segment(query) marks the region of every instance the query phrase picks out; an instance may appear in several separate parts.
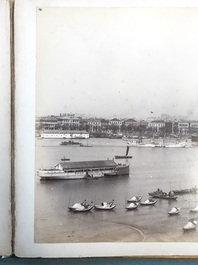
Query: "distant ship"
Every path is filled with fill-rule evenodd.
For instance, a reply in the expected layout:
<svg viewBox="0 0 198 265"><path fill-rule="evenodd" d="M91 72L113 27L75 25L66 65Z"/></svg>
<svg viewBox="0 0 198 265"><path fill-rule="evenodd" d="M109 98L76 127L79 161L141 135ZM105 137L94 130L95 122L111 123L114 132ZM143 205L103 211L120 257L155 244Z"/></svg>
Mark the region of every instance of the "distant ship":
<svg viewBox="0 0 198 265"><path fill-rule="evenodd" d="M70 146L70 145L74 146L72 145L79 146L80 145L81 147L82 143L69 140L70 141L65 141L60 143L60 145L66 145Z"/></svg>
<svg viewBox="0 0 198 265"><path fill-rule="evenodd" d="M149 147L156 148L154 147L161 148L184 148L188 146L189 146L187 142L187 141L163 140L159 141L150 139L147 139L147 141L134 140L128 139L127 140L125 139L131 147Z"/></svg>
<svg viewBox="0 0 198 265"><path fill-rule="evenodd" d="M44 169L38 170L38 174L41 180L53 180L66 179L64 180L71 179L91 179L105 177L111 177L118 176L129 175L129 164L118 164L113 160L99 160L97 161L89 161L67 162L61 162L54 167L55 168L48 169Z"/></svg>

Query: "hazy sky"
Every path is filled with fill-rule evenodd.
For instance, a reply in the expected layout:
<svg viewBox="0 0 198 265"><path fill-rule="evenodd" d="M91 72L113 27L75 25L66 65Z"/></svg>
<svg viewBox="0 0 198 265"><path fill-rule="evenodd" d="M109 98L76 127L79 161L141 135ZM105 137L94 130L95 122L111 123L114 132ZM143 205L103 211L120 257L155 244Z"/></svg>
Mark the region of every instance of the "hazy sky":
<svg viewBox="0 0 198 265"><path fill-rule="evenodd" d="M45 115L58 114L62 112L70 113L80 113L93 116L110 118L115 116L119 118L126 117L146 118L150 116L152 111L153 115L157 117L164 113L174 116L183 115L191 119L198 119L198 8L88 8L55 8L43 8L37 11L37 94L36 98L37 110L37 115Z"/></svg>

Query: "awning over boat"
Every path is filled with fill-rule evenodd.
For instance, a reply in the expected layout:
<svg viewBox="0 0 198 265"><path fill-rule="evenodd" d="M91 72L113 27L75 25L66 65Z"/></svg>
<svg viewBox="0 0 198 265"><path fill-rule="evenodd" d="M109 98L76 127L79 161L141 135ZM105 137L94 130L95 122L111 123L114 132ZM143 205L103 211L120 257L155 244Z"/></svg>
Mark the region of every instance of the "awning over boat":
<svg viewBox="0 0 198 265"><path fill-rule="evenodd" d="M99 160L97 161L88 161L70 162L62 162L59 164L63 170L78 169L82 169L82 170L98 168L98 169L107 168L113 168L117 165L114 160Z"/></svg>

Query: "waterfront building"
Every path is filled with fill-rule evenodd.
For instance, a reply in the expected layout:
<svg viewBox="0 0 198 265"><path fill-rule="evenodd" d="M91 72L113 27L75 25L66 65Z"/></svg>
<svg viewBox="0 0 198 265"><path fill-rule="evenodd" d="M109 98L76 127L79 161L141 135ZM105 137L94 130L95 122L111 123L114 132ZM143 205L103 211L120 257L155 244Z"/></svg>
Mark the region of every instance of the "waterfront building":
<svg viewBox="0 0 198 265"><path fill-rule="evenodd" d="M40 127L45 130L55 130L58 126L58 121L56 116L48 116L46 117L41 117L39 120Z"/></svg>
<svg viewBox="0 0 198 265"><path fill-rule="evenodd" d="M190 125L188 121L179 121L178 124L178 132L181 134L185 134L189 133L189 129Z"/></svg>
<svg viewBox="0 0 198 265"><path fill-rule="evenodd" d="M161 120L155 120L148 123L148 128L151 128L153 132L158 132L164 128L165 128L165 122Z"/></svg>
<svg viewBox="0 0 198 265"><path fill-rule="evenodd" d="M198 133L198 121L191 121L189 125L190 126L189 131L190 129L190 133Z"/></svg>
<svg viewBox="0 0 198 265"><path fill-rule="evenodd" d="M109 125L112 126L116 126L120 127L122 125L122 121L119 119L115 118L110 120L109 121Z"/></svg>
<svg viewBox="0 0 198 265"><path fill-rule="evenodd" d="M134 126L138 126L139 125L137 121L135 119L129 118L131 119L126 119L124 122L125 126L130 126L128 125Z"/></svg>
<svg viewBox="0 0 198 265"><path fill-rule="evenodd" d="M88 118L87 123L89 126L89 130L92 132L101 130L101 121L98 119L89 119Z"/></svg>
<svg viewBox="0 0 198 265"><path fill-rule="evenodd" d="M61 128L68 130L74 130L79 128L80 124L80 118L75 116L74 114L60 114L60 116L58 118L58 123L60 124Z"/></svg>

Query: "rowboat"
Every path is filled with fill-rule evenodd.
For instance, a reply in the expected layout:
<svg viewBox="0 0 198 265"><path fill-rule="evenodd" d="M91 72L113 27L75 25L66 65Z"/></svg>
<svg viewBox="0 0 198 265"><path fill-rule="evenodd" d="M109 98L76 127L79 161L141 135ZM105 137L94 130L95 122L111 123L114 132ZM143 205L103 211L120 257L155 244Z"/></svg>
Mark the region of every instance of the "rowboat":
<svg viewBox="0 0 198 265"><path fill-rule="evenodd" d="M167 213L170 215L174 215L179 214L181 208L175 207L174 207L171 209L172 210Z"/></svg>
<svg viewBox="0 0 198 265"><path fill-rule="evenodd" d="M174 194L178 195L191 194L196 194L198 190L198 189L195 185L195 187L188 189L177 190L173 190Z"/></svg>
<svg viewBox="0 0 198 265"><path fill-rule="evenodd" d="M154 205L158 200L147 199L146 201L142 202L140 202L140 205L146 206L149 205Z"/></svg>
<svg viewBox="0 0 198 265"><path fill-rule="evenodd" d="M190 213L191 212L195 213L198 212L198 206L194 207L196 208L190 209Z"/></svg>
<svg viewBox="0 0 198 265"><path fill-rule="evenodd" d="M165 192L162 190L158 188L158 190L153 192L151 192L148 194L154 198L163 199L172 200L176 200L177 198L174 193L173 191L168 192L170 193Z"/></svg>
<svg viewBox="0 0 198 265"><path fill-rule="evenodd" d="M162 195L158 194L160 195L154 195L151 197L161 199L171 200L175 200L178 198L176 196L167 194L160 194Z"/></svg>
<svg viewBox="0 0 198 265"><path fill-rule="evenodd" d="M85 212L90 211L93 207L94 206L87 203L86 204L86 200L82 203L76 203L72 206L68 207L68 209L74 212Z"/></svg>
<svg viewBox="0 0 198 265"><path fill-rule="evenodd" d="M115 208L116 206L116 204L114 204L114 200L112 200L112 201L108 203L109 202L103 202L99 205L95 205L95 207L94 205L95 209L100 210L111 210Z"/></svg>
<svg viewBox="0 0 198 265"><path fill-rule="evenodd" d="M183 228L184 231L187 231L196 229L197 225L197 221L196 221L193 219L189 220L188 222Z"/></svg>
<svg viewBox="0 0 198 265"><path fill-rule="evenodd" d="M136 202L136 203L140 201L142 198L141 196L134 196L126 201L131 202Z"/></svg>
<svg viewBox="0 0 198 265"><path fill-rule="evenodd" d="M62 159L61 157L61 161L69 161L70 159L65 157L65 155Z"/></svg>
<svg viewBox="0 0 198 265"><path fill-rule="evenodd" d="M128 210L132 210L137 209L137 208L139 204L135 202L134 204L133 202L129 204L126 208Z"/></svg>

